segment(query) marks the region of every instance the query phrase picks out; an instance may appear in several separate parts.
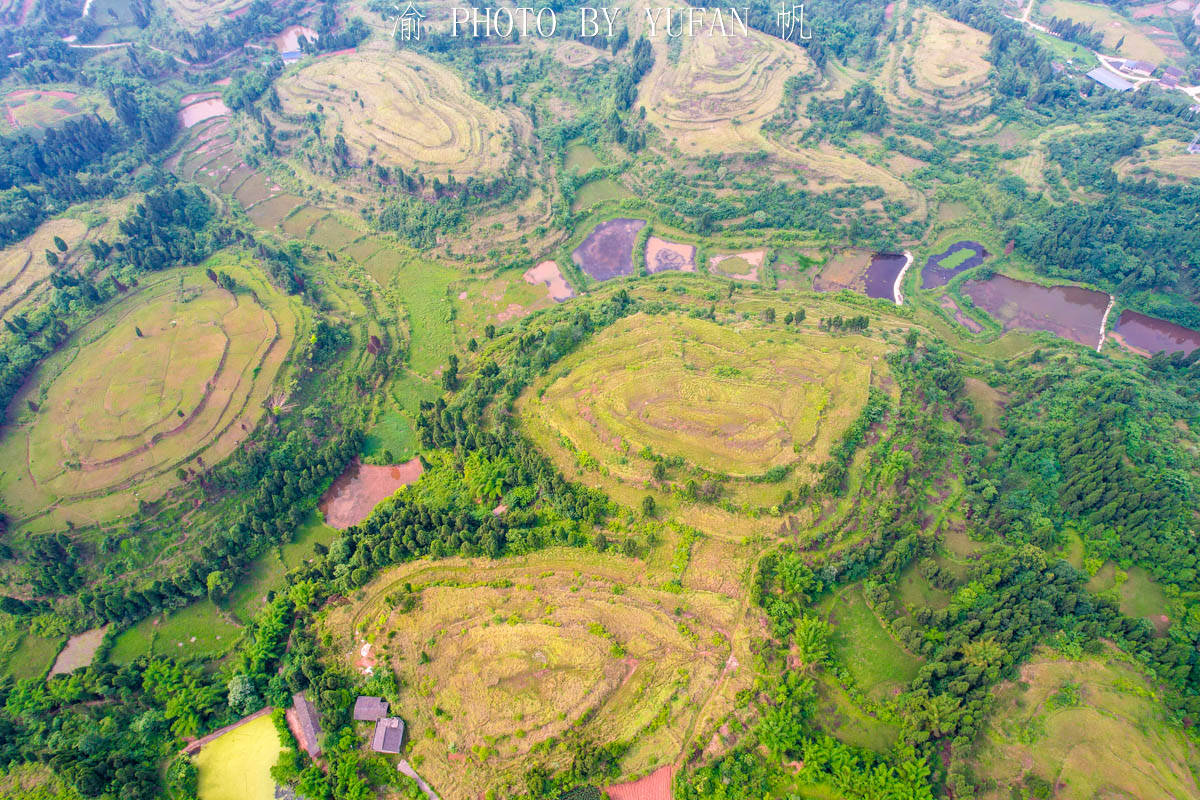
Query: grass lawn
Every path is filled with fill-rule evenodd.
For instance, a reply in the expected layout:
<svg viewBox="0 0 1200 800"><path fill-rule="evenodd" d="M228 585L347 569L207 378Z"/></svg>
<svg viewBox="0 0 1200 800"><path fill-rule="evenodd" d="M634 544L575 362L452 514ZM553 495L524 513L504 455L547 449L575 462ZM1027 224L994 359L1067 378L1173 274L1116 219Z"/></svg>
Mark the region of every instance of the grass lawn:
<svg viewBox="0 0 1200 800"><path fill-rule="evenodd" d="M280 547L280 554L283 562L289 570L295 568L314 556L313 547L317 542L327 546L338 534L336 530L330 527L323 522L318 512L313 511L297 530L292 541Z"/></svg>
<svg viewBox="0 0 1200 800"><path fill-rule="evenodd" d="M589 208L605 201L618 200L634 196L632 192L621 184L609 178L601 178L586 183L577 190L575 198L572 204L572 210L577 211Z"/></svg>
<svg viewBox="0 0 1200 800"><path fill-rule="evenodd" d="M108 659L114 663L128 663L141 655L163 655L172 654L183 658L195 656L212 657L226 652L240 635L240 629L228 621L210 600L205 599L167 615L151 617L118 635Z"/></svg>
<svg viewBox="0 0 1200 800"><path fill-rule="evenodd" d="M277 548L272 548L254 561L248 574L240 577L235 587L223 604L225 608L231 611L243 622L249 622L259 610L266 605L266 596L269 591L277 590L284 585L284 576L287 570Z"/></svg>
<svg viewBox="0 0 1200 800"><path fill-rule="evenodd" d="M887 753L895 743L900 732L897 727L870 716L860 709L841 686L828 674L820 674L817 681L819 700L818 725L824 731L848 744L869 749L879 753Z"/></svg>
<svg viewBox="0 0 1200 800"><path fill-rule="evenodd" d="M596 154L587 144L576 142L568 148L565 161L565 167L569 170L576 170L581 174L585 174L595 168L603 166Z"/></svg>
<svg viewBox="0 0 1200 800"><path fill-rule="evenodd" d="M7 673L17 680L38 678L47 672L65 642L65 637L48 638L27 634L21 638L19 644L7 663Z"/></svg>
<svg viewBox="0 0 1200 800"><path fill-rule="evenodd" d="M865 692L877 697L885 695L889 690L902 687L915 677L922 660L903 649L884 628L874 613L867 605L860 586L856 585L843 590L822 605L822 615L834 628L833 642L835 652Z"/></svg>

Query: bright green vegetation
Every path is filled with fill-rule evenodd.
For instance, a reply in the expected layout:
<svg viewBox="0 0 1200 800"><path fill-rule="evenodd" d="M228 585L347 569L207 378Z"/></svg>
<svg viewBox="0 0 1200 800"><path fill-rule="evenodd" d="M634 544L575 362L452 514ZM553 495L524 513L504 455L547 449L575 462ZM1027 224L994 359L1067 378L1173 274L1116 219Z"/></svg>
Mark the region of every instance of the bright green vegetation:
<svg viewBox="0 0 1200 800"><path fill-rule="evenodd" d="M823 617L834 628L833 644L838 657L846 666L856 683L871 695L880 698L910 682L921 665L921 660L904 650L881 624L879 619L866 602L860 588L852 587L832 597L823 608Z"/></svg>
<svg viewBox="0 0 1200 800"><path fill-rule="evenodd" d="M185 658L197 657L209 657L227 652L240 636L239 628L229 621L214 603L204 600L168 614L149 618L119 635L108 658L115 663L127 663L140 656L152 654Z"/></svg>
<svg viewBox="0 0 1200 800"><path fill-rule="evenodd" d="M609 178L600 178L584 184L577 189L572 204L572 211L585 211L596 205L608 201L615 201L634 196L626 187Z"/></svg>
<svg viewBox="0 0 1200 800"><path fill-rule="evenodd" d="M198 796L200 800L272 800L275 796L275 784L269 772L283 748L270 715L264 715L225 734L203 747L194 759L198 773Z"/></svg>
<svg viewBox="0 0 1200 800"><path fill-rule="evenodd" d="M66 640L62 637L46 637L28 633L21 637L17 646L7 660L6 672L16 680L20 680L40 677L49 670L56 656Z"/></svg>
<svg viewBox="0 0 1200 800"><path fill-rule="evenodd" d="M565 165L568 170L575 170L581 174L585 174L596 168L601 167L602 163L591 147L583 143L574 143L567 150L565 161Z"/></svg>

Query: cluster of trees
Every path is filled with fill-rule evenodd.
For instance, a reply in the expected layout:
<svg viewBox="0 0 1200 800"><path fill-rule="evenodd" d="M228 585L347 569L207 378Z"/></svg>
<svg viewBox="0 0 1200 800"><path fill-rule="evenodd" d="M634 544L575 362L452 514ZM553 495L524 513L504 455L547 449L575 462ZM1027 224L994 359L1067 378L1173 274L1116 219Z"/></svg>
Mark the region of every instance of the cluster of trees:
<svg viewBox="0 0 1200 800"><path fill-rule="evenodd" d="M1075 20L1053 16L1044 24L1050 31L1065 40L1073 42L1090 49L1097 49L1101 47L1104 38L1103 33L1095 30L1092 24Z"/></svg>
<svg viewBox="0 0 1200 800"><path fill-rule="evenodd" d="M821 100L815 97L811 98L808 105L807 114L813 124L804 134L804 139L818 141L824 138L844 136L852 132L878 133L889 125L890 111L884 98L870 83L863 81L848 90L840 100Z"/></svg>
<svg viewBox="0 0 1200 800"><path fill-rule="evenodd" d="M185 50L185 57L196 63L209 61L254 40L275 35L301 16L306 4L301 0L287 0L281 3L274 4L267 0L253 0L246 13L233 17L224 17L216 27L206 24L196 32L184 31L179 32L180 39L191 51Z"/></svg>
<svg viewBox="0 0 1200 800"><path fill-rule="evenodd" d="M0 137L0 190L6 190L20 184L39 183L61 175L74 173L99 160L115 145L122 141L118 131L105 120L97 115L86 115L66 121L59 127L48 129L40 139L35 139L28 133Z"/></svg>

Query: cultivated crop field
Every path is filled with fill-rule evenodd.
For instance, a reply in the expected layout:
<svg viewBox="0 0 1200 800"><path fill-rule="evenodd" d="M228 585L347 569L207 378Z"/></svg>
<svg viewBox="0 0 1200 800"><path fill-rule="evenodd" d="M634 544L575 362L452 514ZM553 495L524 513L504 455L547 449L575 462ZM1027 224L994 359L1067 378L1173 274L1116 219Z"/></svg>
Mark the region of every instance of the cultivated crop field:
<svg viewBox="0 0 1200 800"><path fill-rule="evenodd" d="M978 89L986 80L992 65L984 58L990 47L991 36L936 13L928 12L925 16L912 61L915 89L934 94L939 92L955 97Z"/></svg>
<svg viewBox="0 0 1200 800"><path fill-rule="evenodd" d="M331 140L338 132L344 136L354 159L360 163L370 156L380 163L444 176L452 172L456 178L497 173L513 160L513 135L508 117L470 97L458 76L433 62L406 51L384 54L363 53L325 58L279 81L278 91L285 115L294 121L317 111L318 104L324 108L326 137Z"/></svg>
<svg viewBox="0 0 1200 800"><path fill-rule="evenodd" d="M1168 721L1152 688L1139 671L1112 655L1080 661L1062 660L1045 653L1021 668L1021 684L1008 684L997 691L995 711L982 736L977 771L981 778L996 780L996 790L982 797L1000 799L1010 797L1009 787L1032 775L1057 787L1052 796L1071 800L1100 797L1177 798L1198 796L1194 748Z"/></svg>
<svg viewBox="0 0 1200 800"><path fill-rule="evenodd" d="M690 465L736 477L760 475L773 468L799 463L818 464L826 458L832 443L864 405L873 369L878 367L865 340L836 340L804 334L764 330L751 325L732 327L692 318L635 316L613 325L563 362L538 402L527 401L522 408L542 441L566 439L578 457L596 460L614 475L637 481L648 479L651 461L635 457L646 448L665 457L678 456Z"/></svg>
<svg viewBox="0 0 1200 800"><path fill-rule="evenodd" d="M67 218L46 221L29 237L0 251L0 318L6 317L28 294L35 285L49 276L53 270L44 255L47 250L53 251L61 262L68 260L78 246L82 243L87 232L87 225L79 220ZM68 246L67 252L60 252L53 241L56 236L62 239Z"/></svg>
<svg viewBox="0 0 1200 800"><path fill-rule="evenodd" d="M0 112L8 129L12 131L43 129L62 122L71 117L108 108L108 104L90 95L81 97L77 92L45 89L11 91L0 100Z"/></svg>
<svg viewBox="0 0 1200 800"><path fill-rule="evenodd" d="M629 741L634 747L622 762L628 775L643 774L677 759L689 734L713 704L727 703L749 680L747 640L734 632L743 613L732 598L704 591L665 592L628 558L560 548L509 561L419 561L393 570L366 586L360 600L329 611L324 623L348 661L358 662L365 642L377 668L390 667L401 680L399 711L409 725L409 757L421 762L420 773L445 797L477 797L492 787L509 797L533 759L554 767L567 758L549 739L576 736L595 742Z"/></svg>
<svg viewBox="0 0 1200 800"><path fill-rule="evenodd" d="M251 0L165 0L165 16L188 31L195 31L207 25L214 27L220 23L222 17L238 13L250 5Z"/></svg>
<svg viewBox="0 0 1200 800"><path fill-rule="evenodd" d="M149 278L85 328L47 362L17 402L24 411L0 444L5 469L0 479L0 491L20 521L48 514L54 520L94 521L131 509L139 499L154 500L178 480L176 471L220 462L257 426L275 378L289 350L297 323L297 310L258 275L235 263L219 265L240 284L235 295L211 282L200 268L164 271Z"/></svg>
<svg viewBox="0 0 1200 800"><path fill-rule="evenodd" d="M1147 61L1157 65L1166 59L1166 53L1148 34L1141 26L1104 6L1070 0L1049 0L1038 5L1037 14L1044 18L1057 17L1091 25L1096 32L1103 34L1105 48L1114 48L1121 43L1118 53L1125 57Z"/></svg>
<svg viewBox="0 0 1200 800"><path fill-rule="evenodd" d="M695 150L732 151L760 140L758 132L762 122L776 112L783 94L783 84L790 75L815 68L799 48L752 30L748 36L697 35L683 38L682 52L674 63L668 56L665 45L659 46L654 66L642 83L638 102L646 106L647 118Z"/></svg>

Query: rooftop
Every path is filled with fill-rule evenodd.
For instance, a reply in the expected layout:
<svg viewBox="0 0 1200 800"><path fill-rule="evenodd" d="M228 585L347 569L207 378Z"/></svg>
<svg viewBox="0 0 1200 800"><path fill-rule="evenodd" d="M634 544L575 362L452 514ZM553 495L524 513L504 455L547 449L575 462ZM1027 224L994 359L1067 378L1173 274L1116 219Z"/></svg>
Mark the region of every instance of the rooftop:
<svg viewBox="0 0 1200 800"><path fill-rule="evenodd" d="M1134 88L1133 84L1112 72L1102 67L1099 67L1087 73L1087 76L1098 83L1120 92L1128 91Z"/></svg>
<svg viewBox="0 0 1200 800"><path fill-rule="evenodd" d="M319 741L320 730L318 713L312 704L301 691L293 696L293 706L291 710L295 723L295 733L300 747L311 757L318 757L321 752Z"/></svg>
<svg viewBox="0 0 1200 800"><path fill-rule="evenodd" d="M378 721L387 715L389 703L381 698L372 696L359 696L356 700L353 712L353 718L357 721Z"/></svg>
<svg viewBox="0 0 1200 800"><path fill-rule="evenodd" d="M397 717L386 717L377 721L372 743L372 749L377 752L397 754L401 752L405 728L403 720Z"/></svg>

